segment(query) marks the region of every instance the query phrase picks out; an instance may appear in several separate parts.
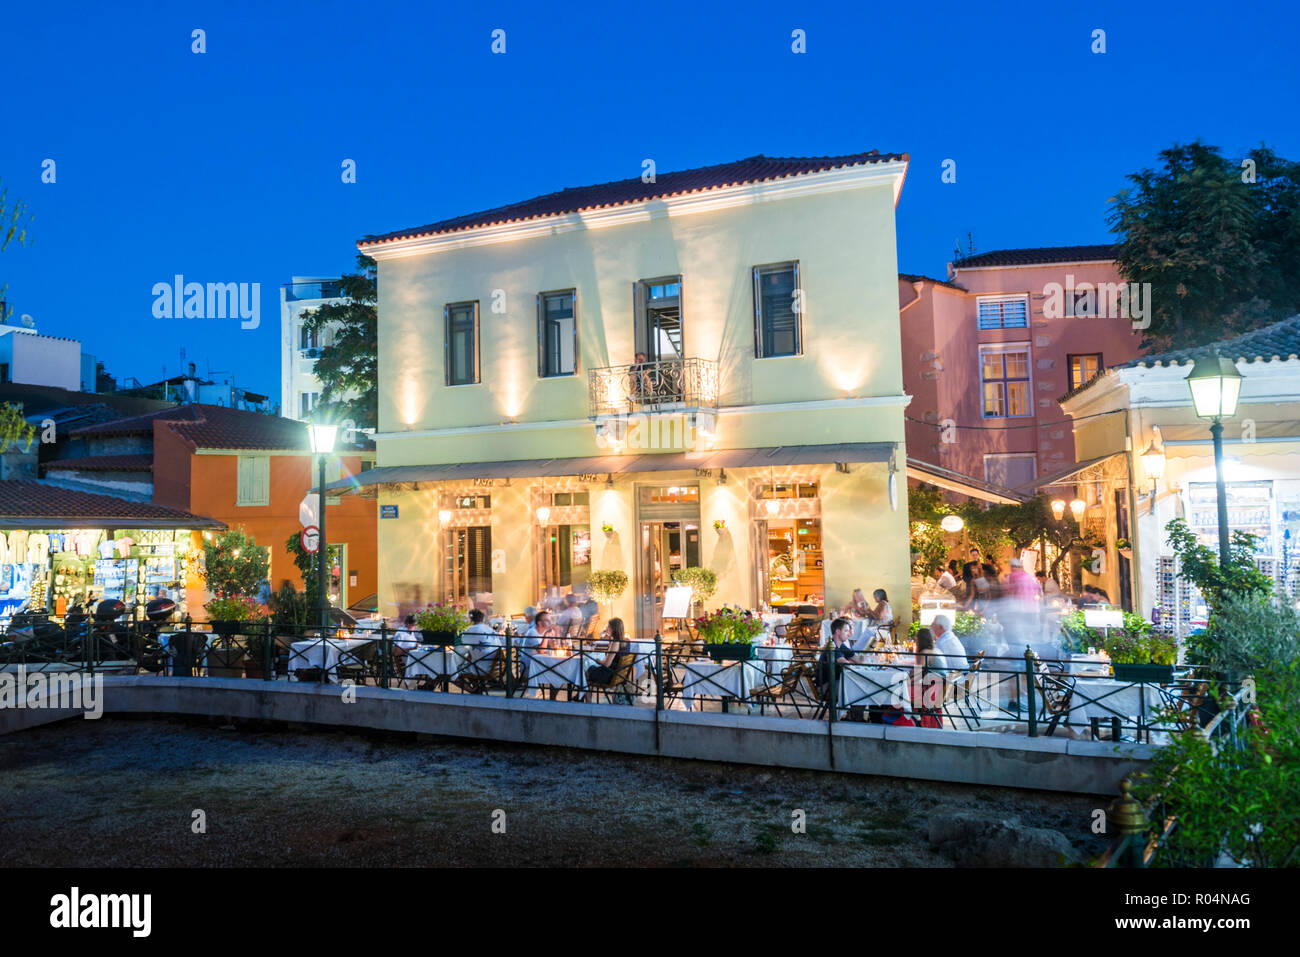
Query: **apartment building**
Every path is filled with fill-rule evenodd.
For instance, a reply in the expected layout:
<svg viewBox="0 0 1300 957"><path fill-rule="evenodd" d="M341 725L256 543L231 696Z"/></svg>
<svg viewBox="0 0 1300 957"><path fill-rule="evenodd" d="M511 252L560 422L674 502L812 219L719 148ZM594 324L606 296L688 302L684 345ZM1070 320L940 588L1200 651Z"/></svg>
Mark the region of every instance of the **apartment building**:
<svg viewBox="0 0 1300 957"><path fill-rule="evenodd" d="M623 571L631 585L606 609L643 635L661 627L674 571L700 565L717 572L718 589L709 605L845 604L858 586L906 596L909 578L904 432L894 212L909 161L905 155L872 152L838 157L749 159L693 170L564 190L493 210L367 238L357 246L379 263L379 384L378 466L352 483L379 497L379 609L389 615L433 600L473 601L515 613L549 590L580 587L594 571Z"/></svg>
<svg viewBox="0 0 1300 957"><path fill-rule="evenodd" d="M339 277L293 277L292 281L281 285L281 410L284 417L306 421L321 396L321 384L314 371L322 348L329 344L329 330L313 332L303 326L302 315L324 305L344 303Z"/></svg>

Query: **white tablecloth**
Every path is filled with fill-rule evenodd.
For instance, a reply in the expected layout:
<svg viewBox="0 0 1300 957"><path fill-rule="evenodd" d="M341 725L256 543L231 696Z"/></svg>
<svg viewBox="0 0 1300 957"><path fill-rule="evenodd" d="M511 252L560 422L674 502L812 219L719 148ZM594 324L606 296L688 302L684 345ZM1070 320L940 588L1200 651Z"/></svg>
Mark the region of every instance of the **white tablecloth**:
<svg viewBox="0 0 1300 957"><path fill-rule="evenodd" d="M793 648L787 643L764 644L760 643L753 645L758 664L764 668L769 679L779 678L787 665L793 660Z"/></svg>
<svg viewBox="0 0 1300 957"><path fill-rule="evenodd" d="M841 708L853 705L892 705L908 710L912 709L909 684L910 670L901 668L841 665L837 704Z"/></svg>
<svg viewBox="0 0 1300 957"><path fill-rule="evenodd" d="M471 666L480 671L485 670L485 663L498 649L493 646L447 646L419 645L409 651L406 660L405 678L425 677L440 678L453 676Z"/></svg>
<svg viewBox="0 0 1300 957"><path fill-rule="evenodd" d="M1083 679L1076 680L1071 703L1070 722L1088 724L1091 718L1099 718L1104 722L1116 717L1123 719L1142 717L1144 725L1154 724L1158 712L1168 704L1167 696L1156 686L1146 684L1138 685L1112 679ZM1100 700L1085 701L1085 697ZM1145 698L1145 711L1143 715L1143 702Z"/></svg>
<svg viewBox="0 0 1300 957"><path fill-rule="evenodd" d="M766 669L757 661L732 661L717 663L705 659L680 663L677 667L677 673L682 685L682 694L686 708L690 710L694 698L716 699L723 697L738 699L746 698L751 690L766 685Z"/></svg>
<svg viewBox="0 0 1300 957"><path fill-rule="evenodd" d="M605 656L592 654L575 654L564 656L521 649L520 656L526 668L526 686L532 687L562 688L568 686L584 687L587 667L601 662Z"/></svg>
<svg viewBox="0 0 1300 957"><path fill-rule="evenodd" d="M354 651L376 639L331 639L311 639L292 643L288 666L290 673L307 668L320 668L327 672L335 671L343 653ZM353 658L349 657L349 663L354 662Z"/></svg>

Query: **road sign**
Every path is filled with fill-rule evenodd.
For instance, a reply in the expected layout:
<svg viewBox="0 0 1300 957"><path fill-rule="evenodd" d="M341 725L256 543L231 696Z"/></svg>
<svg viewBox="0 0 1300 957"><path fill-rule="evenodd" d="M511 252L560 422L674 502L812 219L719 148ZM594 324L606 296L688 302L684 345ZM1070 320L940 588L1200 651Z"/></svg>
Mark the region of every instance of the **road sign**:
<svg viewBox="0 0 1300 957"><path fill-rule="evenodd" d="M380 505L380 517L383 519L395 519L399 517L399 506L395 504L389 505Z"/></svg>
<svg viewBox="0 0 1300 957"><path fill-rule="evenodd" d="M313 524L305 528L300 537L301 544L305 551L309 553L317 553L319 546L319 528Z"/></svg>
<svg viewBox="0 0 1300 957"><path fill-rule="evenodd" d="M305 528L318 525L319 519L319 498L317 494L310 491L300 503L299 512L300 524Z"/></svg>

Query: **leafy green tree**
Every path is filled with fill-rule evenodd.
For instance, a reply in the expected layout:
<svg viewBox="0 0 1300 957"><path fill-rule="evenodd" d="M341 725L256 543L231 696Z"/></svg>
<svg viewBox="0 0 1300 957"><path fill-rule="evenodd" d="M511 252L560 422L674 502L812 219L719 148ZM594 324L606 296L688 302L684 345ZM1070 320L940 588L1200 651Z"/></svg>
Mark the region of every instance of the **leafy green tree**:
<svg viewBox="0 0 1300 957"><path fill-rule="evenodd" d="M300 533L294 532L287 540L285 545L286 550L301 574L304 582L311 586L308 590L314 590L314 584L317 580L318 573L318 553L307 552L302 546ZM337 561L340 555L340 546L331 544L328 548L327 556L330 568Z"/></svg>
<svg viewBox="0 0 1300 957"><path fill-rule="evenodd" d="M269 573L269 558L266 549L257 546L253 538L242 529L237 528L216 534L210 539L205 538L203 544L207 588L217 598L253 597Z"/></svg>
<svg viewBox="0 0 1300 957"><path fill-rule="evenodd" d="M0 186L0 252L3 252L11 241L15 241L20 245L26 245L27 237L25 224L31 221L32 217L28 214L25 202L21 200L8 201L8 189ZM7 283L0 282L0 298L2 300L7 289ZM4 313L0 313L0 323L8 319Z"/></svg>
<svg viewBox="0 0 1300 957"><path fill-rule="evenodd" d="M7 450L13 442L23 442L25 451L30 449L36 434L36 427L27 422L23 414L22 404L6 403L0 404L0 451Z"/></svg>
<svg viewBox="0 0 1300 957"><path fill-rule="evenodd" d="M1300 312L1300 164L1283 159L1262 144L1240 161L1225 158L1217 147L1198 142L1174 145L1160 153L1160 168L1142 170L1126 177L1132 186L1115 195L1107 224L1120 236L1117 264L1126 281L1151 284L1151 321L1144 344L1188 346L1215 341Z"/></svg>
<svg viewBox="0 0 1300 957"><path fill-rule="evenodd" d="M319 334L324 342L326 329L332 330L333 341L322 349L314 371L322 386L319 408L322 414L338 422L350 419L358 429L376 428L378 400L377 367L377 271L375 261L363 255L357 255L358 273L342 276L341 287L345 302L328 304L302 314L304 328Z"/></svg>

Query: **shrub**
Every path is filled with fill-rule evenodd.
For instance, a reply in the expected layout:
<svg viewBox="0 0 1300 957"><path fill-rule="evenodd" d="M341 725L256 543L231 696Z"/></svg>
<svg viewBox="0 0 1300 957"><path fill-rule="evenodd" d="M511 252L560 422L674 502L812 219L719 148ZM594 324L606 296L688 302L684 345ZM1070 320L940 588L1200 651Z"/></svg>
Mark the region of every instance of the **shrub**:
<svg viewBox="0 0 1300 957"><path fill-rule="evenodd" d="M297 590L286 580L279 590L271 596L269 603L273 626L278 631L291 634L297 633L306 628L319 624L314 598L306 592Z"/></svg>
<svg viewBox="0 0 1300 957"><path fill-rule="evenodd" d="M1153 825L1159 829L1166 814L1176 815L1176 824L1154 863L1166 867L1213 866L1223 851L1239 862L1258 867L1294 867L1300 859L1300 817L1294 813L1300 802L1300 665L1294 660L1275 663L1260 673L1256 688L1256 704L1242 730L1240 749L1222 737L1212 741L1197 733L1177 734L1168 746L1157 749L1147 771L1137 779L1136 796L1155 811Z"/></svg>
<svg viewBox="0 0 1300 957"><path fill-rule="evenodd" d="M695 623L701 639L707 644L726 643L736 643L749 644L764 631L763 621L746 610L725 607L715 612L696 619Z"/></svg>
<svg viewBox="0 0 1300 957"><path fill-rule="evenodd" d="M1261 597L1258 593L1223 596L1213 611L1207 630L1189 640L1189 657L1233 681L1273 664L1295 660L1300 654L1300 617L1292 604L1282 596Z"/></svg>
<svg viewBox="0 0 1300 957"><path fill-rule="evenodd" d="M711 569L698 566L691 566L674 572L673 580L684 585L690 585L693 590L693 596L696 601L702 602L712 597L716 591L717 583L717 574Z"/></svg>
<svg viewBox="0 0 1300 957"><path fill-rule="evenodd" d="M268 616L266 607L257 603L254 599L247 597L219 597L207 602L204 607L212 621L247 621L260 622L266 620Z"/></svg>
<svg viewBox="0 0 1300 957"><path fill-rule="evenodd" d="M208 590L220 599L255 594L269 572L269 557L266 550L256 545L254 539L241 529L236 528L217 534L211 539L203 538L203 550Z"/></svg>
<svg viewBox="0 0 1300 957"><path fill-rule="evenodd" d="M588 580L589 590L599 599L606 601L617 599L624 591L628 584L628 577L625 572L618 570L599 570L592 572Z"/></svg>
<svg viewBox="0 0 1300 957"><path fill-rule="evenodd" d="M460 634L469 626L468 614L450 605L435 605L415 615L417 627L424 631L445 632Z"/></svg>

